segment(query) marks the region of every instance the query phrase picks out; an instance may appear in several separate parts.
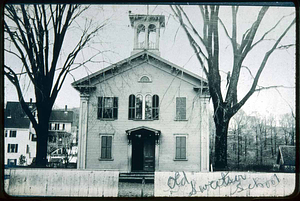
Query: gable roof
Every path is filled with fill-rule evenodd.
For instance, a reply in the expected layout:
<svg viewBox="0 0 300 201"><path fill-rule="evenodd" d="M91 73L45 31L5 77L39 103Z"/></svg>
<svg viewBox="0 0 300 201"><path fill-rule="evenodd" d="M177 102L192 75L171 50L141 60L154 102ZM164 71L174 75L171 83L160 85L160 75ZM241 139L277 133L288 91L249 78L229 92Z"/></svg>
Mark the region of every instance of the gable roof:
<svg viewBox="0 0 300 201"><path fill-rule="evenodd" d="M61 122L67 122L72 123L73 121L73 111L57 110L52 110L49 121L52 122L50 121Z"/></svg>
<svg viewBox="0 0 300 201"><path fill-rule="evenodd" d="M295 166L296 148L295 146L279 146L279 151L277 161L278 164L280 159L281 159L284 165L288 165Z"/></svg>
<svg viewBox="0 0 300 201"><path fill-rule="evenodd" d="M72 83L73 88L74 87L77 85L87 85L83 83L87 81L89 81L88 80L98 76L103 73L112 69L117 68L139 57L151 57L167 65L180 71L205 83L207 83L207 80L198 75L187 70L179 66L164 59L157 55L146 50L143 51L138 53L137 53L127 58L122 60L103 69L91 74Z"/></svg>
<svg viewBox="0 0 300 201"><path fill-rule="evenodd" d="M7 102L6 107L4 111L4 127L7 128L29 128L30 124L30 120L29 119L23 110L21 104L18 102ZM31 110L34 110L35 108L35 103L30 102L26 102Z"/></svg>

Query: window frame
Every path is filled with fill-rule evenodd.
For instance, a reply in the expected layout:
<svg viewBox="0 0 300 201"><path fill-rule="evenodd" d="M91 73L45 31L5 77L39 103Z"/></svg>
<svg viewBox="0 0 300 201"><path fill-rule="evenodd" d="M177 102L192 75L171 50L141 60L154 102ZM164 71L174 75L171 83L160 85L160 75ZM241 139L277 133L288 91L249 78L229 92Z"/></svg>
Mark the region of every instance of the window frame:
<svg viewBox="0 0 300 201"><path fill-rule="evenodd" d="M152 83L152 80L150 76L148 75L144 75L140 76L140 77L138 81L140 83ZM147 80L143 80L143 78L149 78Z"/></svg>
<svg viewBox="0 0 300 201"><path fill-rule="evenodd" d="M8 144L7 149L7 153L18 153L18 144ZM12 145L14 145L14 148L12 148Z"/></svg>
<svg viewBox="0 0 300 201"><path fill-rule="evenodd" d="M188 161L188 145L187 147L188 143L188 134L181 133L179 134L177 133L172 135L174 135L174 159L172 160L177 161ZM177 158L177 137L185 137L185 158Z"/></svg>
<svg viewBox="0 0 300 201"><path fill-rule="evenodd" d="M15 130L10 130L9 135L10 138L16 138L17 135L17 131ZM14 136L13 134L14 132Z"/></svg>
<svg viewBox="0 0 300 201"><path fill-rule="evenodd" d="M118 105L119 105L118 101L118 97L114 96L99 96L98 98L97 115L97 119L102 120L117 120L118 118ZM106 118L108 117L104 117L105 105L105 99L109 99L112 98L112 107L108 107L105 109L109 108L112 112L112 117Z"/></svg>
<svg viewBox="0 0 300 201"><path fill-rule="evenodd" d="M100 140L99 139L100 143L100 152L99 161L113 161L114 159L113 155L114 151L113 153L114 147L113 149L114 134L105 133L101 133L99 134ZM101 137L111 137L111 140L110 155L112 157L108 158L102 158L102 142L103 138Z"/></svg>
<svg viewBox="0 0 300 201"><path fill-rule="evenodd" d="M159 107L160 103L159 102L159 96L156 94L147 93L145 94L138 93L136 94L131 94L129 95L128 112L128 120L143 121L148 121L159 120L159 111L160 113ZM141 108L141 118L137 118L137 113L139 112L137 109L137 105L138 103L137 98L140 96L142 100ZM146 118L146 101L147 97L151 97L149 98L148 98L150 106L150 108L148 112L150 112L150 118ZM135 98L134 105L135 103L135 107L133 107L131 103L132 100L130 99L133 97ZM158 114L156 118L155 119L153 115L155 110L156 112L157 110ZM154 108L154 97L157 97L156 105ZM132 116L130 115L133 110L134 112L134 117L130 117Z"/></svg>
<svg viewBox="0 0 300 201"><path fill-rule="evenodd" d="M17 164L17 159L7 159L7 164L8 166L16 166ZM11 165L10 162L11 161L13 161L13 164Z"/></svg>
<svg viewBox="0 0 300 201"><path fill-rule="evenodd" d="M176 97L175 106L175 120L178 121L187 121L187 97ZM181 118L179 114L178 116L178 108L182 109L184 107L178 107L177 102L177 100L180 98L184 98L185 100L185 118Z"/></svg>

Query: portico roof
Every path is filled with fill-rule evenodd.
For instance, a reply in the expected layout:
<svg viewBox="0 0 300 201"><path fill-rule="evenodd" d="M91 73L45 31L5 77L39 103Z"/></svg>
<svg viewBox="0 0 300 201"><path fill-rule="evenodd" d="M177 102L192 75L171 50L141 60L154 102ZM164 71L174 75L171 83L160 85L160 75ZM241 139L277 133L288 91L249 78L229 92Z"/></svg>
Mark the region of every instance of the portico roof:
<svg viewBox="0 0 300 201"><path fill-rule="evenodd" d="M160 135L161 133L161 131L156 129L150 128L145 126L141 126L139 127L134 128L127 130L126 131L127 135L130 135L132 132L140 130L146 130L154 132L156 135Z"/></svg>

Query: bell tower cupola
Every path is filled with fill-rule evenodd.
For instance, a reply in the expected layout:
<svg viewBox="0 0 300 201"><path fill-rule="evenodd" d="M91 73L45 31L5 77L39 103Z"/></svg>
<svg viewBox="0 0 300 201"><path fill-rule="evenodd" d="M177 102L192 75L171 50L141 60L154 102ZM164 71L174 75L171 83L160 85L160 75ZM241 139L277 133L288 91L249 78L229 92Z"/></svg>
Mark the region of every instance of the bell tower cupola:
<svg viewBox="0 0 300 201"><path fill-rule="evenodd" d="M140 14L134 15L129 12L129 17L131 25L132 28L133 26L134 32L134 43L133 50L131 53L131 55L135 54L142 51L146 50L155 54L160 55L159 48L160 28L164 28L165 26L165 16L163 15L144 15Z"/></svg>

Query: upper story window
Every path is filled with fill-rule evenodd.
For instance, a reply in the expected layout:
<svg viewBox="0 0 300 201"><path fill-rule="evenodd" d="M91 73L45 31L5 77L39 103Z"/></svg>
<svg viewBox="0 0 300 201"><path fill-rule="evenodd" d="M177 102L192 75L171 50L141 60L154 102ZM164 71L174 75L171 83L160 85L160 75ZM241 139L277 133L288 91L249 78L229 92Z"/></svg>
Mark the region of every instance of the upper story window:
<svg viewBox="0 0 300 201"><path fill-rule="evenodd" d="M60 130L60 124L58 123L49 123L49 130Z"/></svg>
<svg viewBox="0 0 300 201"><path fill-rule="evenodd" d="M17 131L15 130L11 130L10 133L9 137L13 137L16 138Z"/></svg>
<svg viewBox="0 0 300 201"><path fill-rule="evenodd" d="M118 97L98 97L98 111L97 118L100 119L117 119L118 117Z"/></svg>
<svg viewBox="0 0 300 201"><path fill-rule="evenodd" d="M129 106L128 119L145 120L158 120L159 118L159 96L157 95L153 95L147 94L143 96L144 95L139 94L135 96L136 95L131 94L129 97Z"/></svg>
<svg viewBox="0 0 300 201"><path fill-rule="evenodd" d="M149 76L143 75L145 76L142 76L139 80L139 82L144 83L151 83L152 82Z"/></svg>
<svg viewBox="0 0 300 201"><path fill-rule="evenodd" d="M186 97L176 97L176 120L186 120Z"/></svg>

